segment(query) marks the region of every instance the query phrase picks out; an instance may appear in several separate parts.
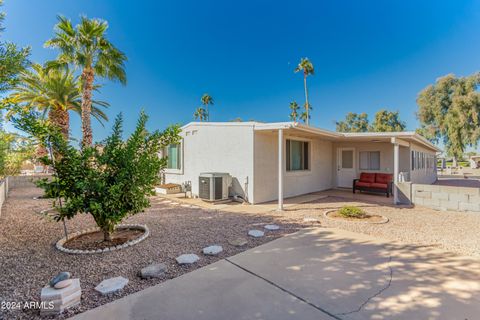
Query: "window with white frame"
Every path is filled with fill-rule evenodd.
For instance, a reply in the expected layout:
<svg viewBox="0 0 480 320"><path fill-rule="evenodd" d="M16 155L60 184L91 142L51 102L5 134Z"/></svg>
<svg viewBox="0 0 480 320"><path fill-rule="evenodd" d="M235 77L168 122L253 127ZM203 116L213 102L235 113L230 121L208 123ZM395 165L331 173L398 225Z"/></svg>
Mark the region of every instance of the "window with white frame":
<svg viewBox="0 0 480 320"><path fill-rule="evenodd" d="M303 141L287 139L286 142L286 171L300 171L309 170L309 147L310 143L306 141Z"/></svg>
<svg viewBox="0 0 480 320"><path fill-rule="evenodd" d="M172 144L163 149L163 156L168 158L167 159L167 169L174 169L178 170L181 169L181 144L180 143L176 144Z"/></svg>
<svg viewBox="0 0 480 320"><path fill-rule="evenodd" d="M362 151L360 152L359 153L359 166L360 170L380 170L380 152L378 151Z"/></svg>

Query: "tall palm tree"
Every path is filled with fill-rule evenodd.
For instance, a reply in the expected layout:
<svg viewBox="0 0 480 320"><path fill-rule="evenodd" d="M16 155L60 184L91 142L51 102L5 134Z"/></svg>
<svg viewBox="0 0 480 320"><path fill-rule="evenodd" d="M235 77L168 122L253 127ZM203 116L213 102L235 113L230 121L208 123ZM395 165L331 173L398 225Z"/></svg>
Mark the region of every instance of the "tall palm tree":
<svg viewBox="0 0 480 320"><path fill-rule="evenodd" d="M69 65L73 65L78 68L82 69L81 78L83 86L82 91L81 111L82 123L82 146L92 146L92 133L90 116L92 107L92 93L94 90L94 85L95 75L112 80L117 80L126 85L125 63L127 59L124 53L118 49L106 39L107 22L99 19L89 19L85 17L81 17L81 23L74 27L69 19L59 16L59 21L55 27L55 36L44 44L47 47L52 47L57 48L61 51L56 60L48 63L49 67L60 67Z"/></svg>
<svg viewBox="0 0 480 320"><path fill-rule="evenodd" d="M20 75L19 82L13 89L9 97L14 102L24 107L37 109L47 115L51 123L58 126L63 136L68 140L69 130L69 110L73 111L81 115L81 84L78 76L74 76L73 72L68 69L53 69L47 70L39 64L33 64L30 70L23 71ZM101 122L108 119L106 115L100 108L109 106L107 102L92 100L93 106L91 111L91 115ZM93 88L98 91L98 86Z"/></svg>
<svg viewBox="0 0 480 320"><path fill-rule="evenodd" d="M207 93L206 93L202 96L201 100L202 106L203 104L205 108L205 112L206 120L209 121L209 113L208 106L210 105L214 105L214 101L212 97Z"/></svg>
<svg viewBox="0 0 480 320"><path fill-rule="evenodd" d="M199 107L195 110L194 115L195 120L205 121L206 119L206 112L204 108L200 107Z"/></svg>
<svg viewBox="0 0 480 320"><path fill-rule="evenodd" d="M313 65L309 59L307 58L301 58L300 62L296 68L294 72L296 73L302 71L304 76L304 80L305 100L306 100L305 105L305 114L304 118L306 119L306 124L309 125L309 121L310 117L309 113L310 105L308 99L307 77L310 75L314 75L314 69Z"/></svg>
<svg viewBox="0 0 480 320"><path fill-rule="evenodd" d="M298 118L298 109L299 107L296 101L292 101L289 106L291 111L290 116L289 114L290 119L294 122L296 122Z"/></svg>

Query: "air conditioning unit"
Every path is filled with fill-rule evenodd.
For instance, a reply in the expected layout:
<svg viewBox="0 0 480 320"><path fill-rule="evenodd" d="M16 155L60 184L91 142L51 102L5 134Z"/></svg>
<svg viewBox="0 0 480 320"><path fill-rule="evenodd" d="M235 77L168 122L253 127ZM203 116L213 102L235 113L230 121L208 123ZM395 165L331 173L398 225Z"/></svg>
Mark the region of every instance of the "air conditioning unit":
<svg viewBox="0 0 480 320"><path fill-rule="evenodd" d="M229 188L231 184L231 176L227 173L201 173L199 177L199 197L204 200L209 201L216 201L227 200L229 195Z"/></svg>

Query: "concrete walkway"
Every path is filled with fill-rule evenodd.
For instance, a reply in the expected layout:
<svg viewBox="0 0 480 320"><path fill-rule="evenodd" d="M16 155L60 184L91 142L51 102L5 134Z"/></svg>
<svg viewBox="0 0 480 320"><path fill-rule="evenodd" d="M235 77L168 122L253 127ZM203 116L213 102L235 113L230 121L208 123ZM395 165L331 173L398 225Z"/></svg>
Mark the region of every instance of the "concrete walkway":
<svg viewBox="0 0 480 320"><path fill-rule="evenodd" d="M480 261L469 257L462 257L430 247L411 246L381 241L368 236L336 229L310 228L290 235L213 264L79 315L74 319L160 319L164 320L189 319L277 319L450 319L477 319L480 312Z"/></svg>

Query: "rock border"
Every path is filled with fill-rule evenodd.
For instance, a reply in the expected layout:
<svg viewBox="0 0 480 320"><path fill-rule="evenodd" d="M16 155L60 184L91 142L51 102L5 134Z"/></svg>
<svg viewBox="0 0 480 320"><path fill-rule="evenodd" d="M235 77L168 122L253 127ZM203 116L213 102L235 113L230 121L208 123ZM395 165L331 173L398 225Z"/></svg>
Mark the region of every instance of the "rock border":
<svg viewBox="0 0 480 320"><path fill-rule="evenodd" d="M117 226L116 229L135 229L144 231L144 234L138 238L129 241L121 245L113 246L102 249L92 250L69 249L63 246L67 241L66 237L61 238L63 239L58 240L55 246L57 249L65 253L72 254L98 254L123 249L137 244L144 240L148 237L150 233L148 228L146 225L134 224L123 224ZM69 234L69 239L77 237L81 235L90 233L100 231L100 227L91 228Z"/></svg>
<svg viewBox="0 0 480 320"><path fill-rule="evenodd" d="M328 214L334 212L338 211L341 208L336 208L338 209L331 209L324 211L323 216L327 219L331 221L340 221L350 223L350 222L357 223L376 224L384 224L390 221L388 220L390 219L382 215L376 214L374 215L379 216L383 219L380 221L376 222L366 221L362 221L360 218L357 222L356 220L338 219L329 217Z"/></svg>

